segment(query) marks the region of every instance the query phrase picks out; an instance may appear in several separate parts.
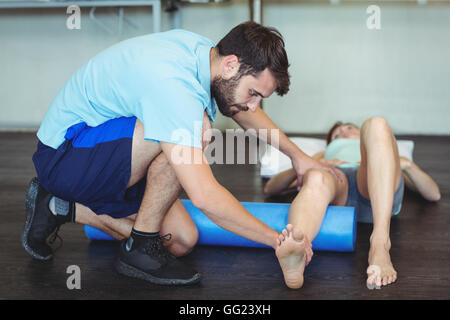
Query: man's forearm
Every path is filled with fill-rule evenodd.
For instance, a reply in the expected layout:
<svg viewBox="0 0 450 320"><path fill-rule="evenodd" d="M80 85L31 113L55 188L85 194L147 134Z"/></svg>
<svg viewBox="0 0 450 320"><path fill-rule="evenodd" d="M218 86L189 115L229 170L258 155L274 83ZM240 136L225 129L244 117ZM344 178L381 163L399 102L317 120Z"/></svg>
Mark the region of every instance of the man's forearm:
<svg viewBox="0 0 450 320"><path fill-rule="evenodd" d="M201 149L161 142L161 147L169 162L174 170L180 183L195 206L202 211L216 224L229 231L251 240L268 245L274 248L277 246L277 239L279 234L261 221L249 213L235 197L216 181ZM195 164L195 159L203 159L205 160ZM180 157L185 161L178 161Z"/></svg>
<svg viewBox="0 0 450 320"><path fill-rule="evenodd" d="M302 185L302 177L306 172L308 170L312 168L320 168L328 171L339 181L342 179L336 170L310 157L301 150L286 136L260 108L256 108L255 112L248 111L244 112L242 111L236 114L233 118L240 126L247 130L252 128L258 131L262 129L266 129L269 131L266 135L267 137L266 142L273 146L289 157L298 176L298 184ZM258 137L261 139L265 135L258 132Z"/></svg>
<svg viewBox="0 0 450 320"><path fill-rule="evenodd" d="M235 197L223 187L217 183L214 187L204 188L208 190L204 195L203 199L199 204L199 209L207 215L213 222L226 230L243 237L256 242L265 244L275 249L277 245L277 240L279 233L274 230L258 219L249 213Z"/></svg>
<svg viewBox="0 0 450 320"><path fill-rule="evenodd" d="M249 111L242 111L233 116L233 118L244 130L252 129L256 129L259 138L274 146L292 159L299 159L303 157L309 157L295 145L279 128L267 115L261 108L257 108L255 112ZM263 134L259 131L263 129L267 130L267 134Z"/></svg>

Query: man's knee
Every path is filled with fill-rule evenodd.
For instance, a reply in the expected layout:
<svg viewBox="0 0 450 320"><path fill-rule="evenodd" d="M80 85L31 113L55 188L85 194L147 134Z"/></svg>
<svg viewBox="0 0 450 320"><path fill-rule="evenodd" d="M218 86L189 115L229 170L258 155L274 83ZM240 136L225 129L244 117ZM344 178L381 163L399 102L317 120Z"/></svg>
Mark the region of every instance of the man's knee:
<svg viewBox="0 0 450 320"><path fill-rule="evenodd" d="M192 251L198 240L198 232L196 228L192 228L189 232L180 232L172 235L173 237L169 245L169 249L172 254L178 257L186 255Z"/></svg>
<svg viewBox="0 0 450 320"><path fill-rule="evenodd" d="M131 170L131 174L128 186L129 187L133 185L143 178L148 172L150 166L158 156L162 153L160 144L156 142L144 139L144 125L137 118L136 120L133 137L132 147Z"/></svg>

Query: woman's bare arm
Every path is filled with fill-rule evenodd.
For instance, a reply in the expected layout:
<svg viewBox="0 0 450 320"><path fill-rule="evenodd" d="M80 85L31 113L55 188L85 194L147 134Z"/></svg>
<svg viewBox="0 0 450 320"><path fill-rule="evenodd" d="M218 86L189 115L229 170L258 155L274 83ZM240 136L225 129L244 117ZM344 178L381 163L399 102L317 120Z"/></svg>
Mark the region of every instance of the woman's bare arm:
<svg viewBox="0 0 450 320"><path fill-rule="evenodd" d="M291 168L278 174L270 179L266 184L264 190L264 195L274 195L279 194L290 189L294 189L297 185L297 176L295 170ZM324 153L323 151L317 153L312 156L313 159L319 160L323 158Z"/></svg>
<svg viewBox="0 0 450 320"><path fill-rule="evenodd" d="M439 188L435 181L418 166L418 165L404 157L400 157L400 164L404 175L406 186L410 189L414 191L419 193L422 197L429 201L436 201L440 200L441 196Z"/></svg>
<svg viewBox="0 0 450 320"><path fill-rule="evenodd" d="M274 195L279 194L291 188L294 188L297 184L297 172L292 168L278 174L270 179L266 184L264 188L264 194L269 196L270 195Z"/></svg>

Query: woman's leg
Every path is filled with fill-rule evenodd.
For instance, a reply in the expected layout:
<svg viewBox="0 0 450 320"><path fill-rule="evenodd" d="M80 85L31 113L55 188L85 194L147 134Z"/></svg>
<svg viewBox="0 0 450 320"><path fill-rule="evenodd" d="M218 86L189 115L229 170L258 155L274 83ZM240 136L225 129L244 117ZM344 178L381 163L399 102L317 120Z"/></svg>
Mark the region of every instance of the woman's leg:
<svg viewBox="0 0 450 320"><path fill-rule="evenodd" d="M320 229L328 204L344 205L347 198L348 185L346 177L342 172L338 171L342 178L340 182L327 171L319 169L311 169L305 173L303 187L292 203L289 212L287 229L283 231L283 235L280 239L280 244L276 251L283 273L286 285L291 288L300 288L303 284L303 278L304 268L312 257L311 243L316 236Z"/></svg>
<svg viewBox="0 0 450 320"><path fill-rule="evenodd" d="M367 271L368 277L367 283L369 287L387 285L397 280L397 273L393 267L389 253L391 246L389 234L390 230L390 223L395 192L399 186L402 177L397 145L396 141L391 129L385 119L381 118L372 118L365 121L361 129L361 164L357 174L357 181L358 189L362 196L370 200L373 214L373 230L370 239L369 267Z"/></svg>
<svg viewBox="0 0 450 320"><path fill-rule="evenodd" d="M292 203L289 212L288 219L288 223L293 225L293 227L301 229L310 241L313 241L320 229L328 205L332 204L341 206L345 205L347 199L348 183L344 174L340 171L337 172L342 176L342 181L338 181L334 176L325 170L317 169L313 169L306 172L304 176L304 183L300 191Z"/></svg>
<svg viewBox="0 0 450 320"><path fill-rule="evenodd" d="M198 238L198 232L194 222L182 204L180 200L176 200L164 218L160 233L162 235L169 233L173 236L169 241L164 241L164 243L172 254L176 256L182 256L188 254L193 248L197 242ZM90 209L78 203L76 205L76 222L92 226L106 233L119 240L124 239L129 237L136 218L136 214L126 217L118 219L113 218L105 214L101 215L97 215Z"/></svg>

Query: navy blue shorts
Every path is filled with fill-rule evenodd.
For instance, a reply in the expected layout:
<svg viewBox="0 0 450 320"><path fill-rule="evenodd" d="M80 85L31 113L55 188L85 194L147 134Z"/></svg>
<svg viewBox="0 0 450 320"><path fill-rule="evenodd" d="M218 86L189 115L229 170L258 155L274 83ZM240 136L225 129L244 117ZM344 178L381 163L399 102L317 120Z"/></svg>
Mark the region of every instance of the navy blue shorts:
<svg viewBox="0 0 450 320"><path fill-rule="evenodd" d="M358 167L338 167L339 170L343 172L346 176L348 181L348 197L345 206L355 207L357 216L357 221L365 223L373 223L373 213L370 200L363 197L360 193L357 186L357 173ZM402 207L402 203L404 192L404 180L402 175L399 186L394 194L393 205L391 215L396 216L400 211Z"/></svg>
<svg viewBox="0 0 450 320"><path fill-rule="evenodd" d="M89 127L84 123L80 123L69 128L65 136L66 140L55 150L39 141L37 150L33 156L33 160L37 173L38 179L45 189L54 195L65 200L77 202L88 207L97 214L107 214L116 218L125 217L137 213L143 197L146 182L145 178L133 186L127 189L131 173L132 142L136 118L132 117L128 118L123 117L108 121L96 127Z"/></svg>

